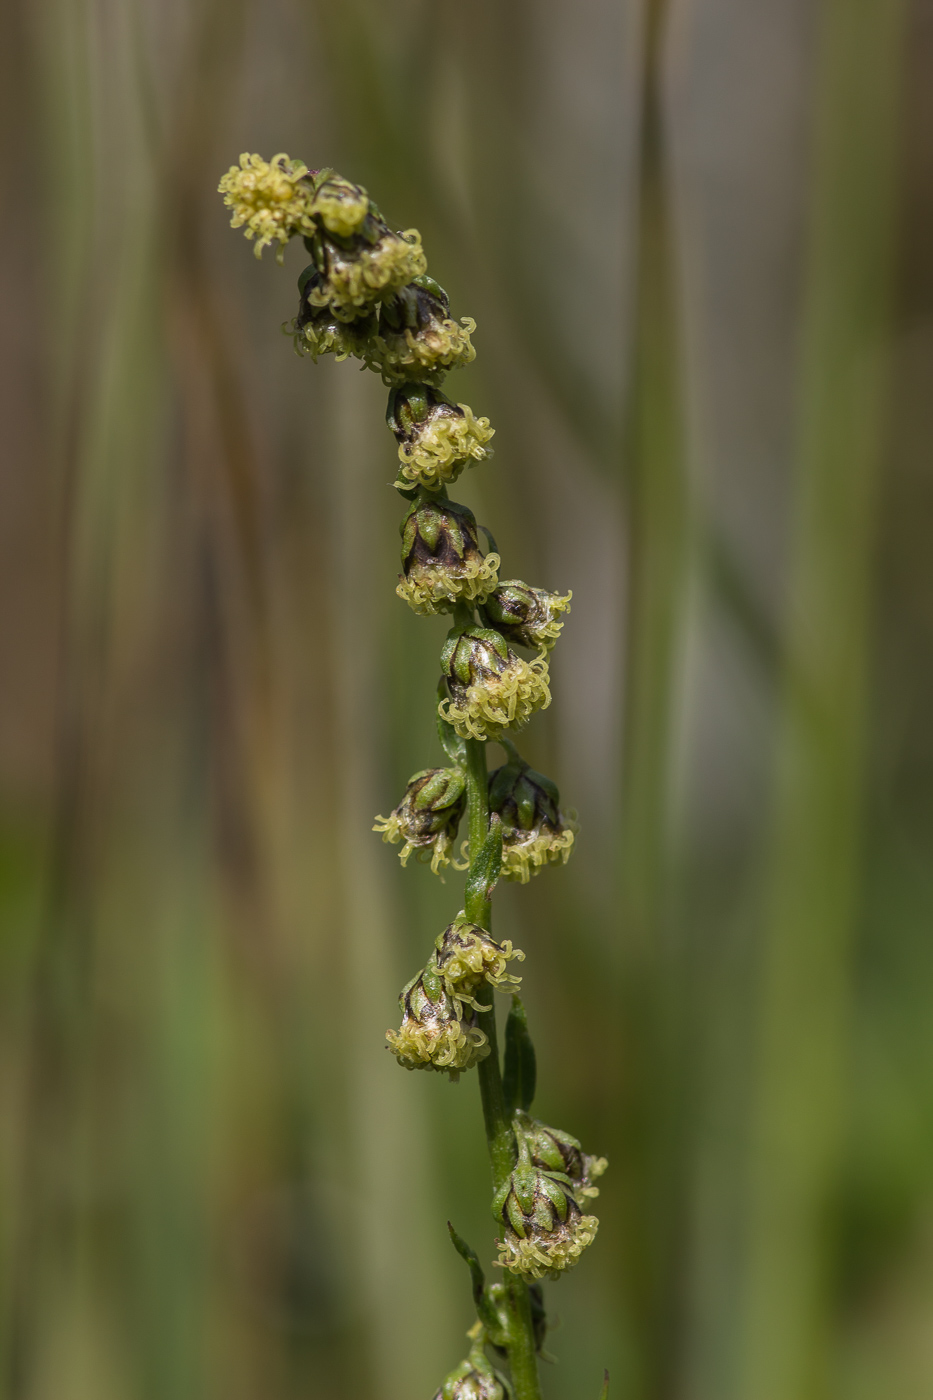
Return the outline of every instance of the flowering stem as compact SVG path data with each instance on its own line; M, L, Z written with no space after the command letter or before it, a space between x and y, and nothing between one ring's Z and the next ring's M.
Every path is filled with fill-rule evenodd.
M479 1014L479 1026L489 1039L490 1053L477 1065L486 1134L495 1192L507 1181L515 1164L515 1143L504 1095L497 1040L495 1008ZM516 1400L541 1400L528 1285L520 1278L506 1269L505 1276L508 1356ZM472 872L488 833L489 819L486 750L484 741L466 740L467 810ZM491 927L491 904L480 887L467 898L465 912L470 921L489 931Z

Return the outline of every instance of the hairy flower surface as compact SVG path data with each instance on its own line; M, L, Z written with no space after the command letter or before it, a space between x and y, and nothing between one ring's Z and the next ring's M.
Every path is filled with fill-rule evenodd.
M422 275L383 304L379 321L380 368L385 383L389 385L406 381L439 381L447 371L472 362L476 355L470 338L475 329L475 321L465 316L459 324L450 317L448 295L433 279Z
M502 878L525 883L549 863L566 863L574 843L577 825L573 815L566 815L560 810L558 789L551 780L532 769L517 756L489 775L490 810L499 814L502 821L503 849Z
M496 584L499 556L493 552L484 558L479 548L475 518L465 506L421 492L413 502L401 525L403 570L396 591L418 614L427 615L451 611L458 601L472 602L484 599Z
M456 480L466 466L492 456L488 443L494 434L487 418L477 418L466 404L455 405L430 384L407 383L391 391L387 421L397 440L400 468L396 486L403 490L417 484L431 491Z
M420 860L430 860L432 872L437 873L450 864L450 855L466 802L464 774L458 768L436 768L421 771L410 778L402 801L387 817L377 816L373 830L381 834L384 842L393 843L404 842L400 855L401 864L405 866L413 850Z
M519 1162L508 1181L495 1198L492 1211L505 1227L503 1238L498 1241L499 1264L529 1279L555 1278L572 1266L595 1237L599 1225L596 1217L583 1215L574 1197L571 1182L565 1173L543 1170L531 1164L527 1145L519 1138Z
M432 955L426 967L403 991L398 1001L404 1015L399 1031L386 1031L386 1040L403 1068L445 1071L456 1081L461 1071L471 1068L489 1053L488 1038L476 1027L476 1008L465 1008L462 999L451 995Z
M595 1198L600 1193L594 1182L607 1170L607 1159L584 1153L578 1140L569 1134L533 1119L526 1113L516 1115L515 1128L516 1134L523 1136L527 1144L532 1164L545 1170L562 1173L569 1178L575 1198Z
M255 255L259 259L264 248L275 242L279 244L276 257L281 261L284 247L295 233L310 235L314 232L312 191L305 164L280 153L267 162L257 154L243 153L238 166L232 165L217 187L224 196L224 203L232 210L231 227L244 227L246 239L255 240Z
M563 626L561 615L570 611L571 593L560 595L531 587L520 580L511 580L500 583L486 601L483 608L484 616L489 625L499 630L508 641L534 649L543 648L548 651L553 647Z
M513 960L524 961L524 952L514 948L509 940L498 944L483 928L471 923L461 914L436 940L436 964L452 995L473 996L485 985L498 990L516 991L522 979L508 971L508 964Z
M440 701L439 714L464 738L484 739L497 737L508 728L521 728L535 711L550 704L547 661L540 657L530 664L518 658L498 632L473 626L464 630L451 629L441 655L441 667L450 698Z

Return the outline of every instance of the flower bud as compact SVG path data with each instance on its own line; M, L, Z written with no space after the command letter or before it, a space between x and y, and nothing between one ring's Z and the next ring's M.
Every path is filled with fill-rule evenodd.
M309 356L316 362L321 355L332 353L339 362L351 356L361 359L370 367L374 365L376 318L374 311L348 322L339 319L327 308L311 304L310 297L324 286L324 280L313 264L302 273L298 283L301 296L298 314L284 329L293 336L296 353Z
M525 955L508 941L499 944L482 928L469 922L462 912L436 940L436 964L452 995L473 997L485 984L492 988L510 992L519 989L521 978L508 972L508 963L513 960L523 961Z
M405 866L412 851L417 851L417 859L427 860L430 852L431 872L436 873L450 864L450 852L453 846L466 803L465 780L462 771L456 768L435 768L418 772L409 779L403 799L388 817L377 816L373 830L382 834L383 841L389 843L404 842L400 855L401 864Z
M476 1025L477 1011L475 1006L464 1007L464 998L451 995L432 955L424 970L405 987L398 1000L404 1016L399 1031L386 1031L386 1040L403 1068L446 1071L454 1082L462 1071L470 1068L489 1054L488 1038Z
M579 1141L567 1133L532 1119L528 1114L516 1114L515 1131L525 1139L533 1165L547 1171L563 1173L570 1180L575 1198L596 1198L600 1189L593 1184L608 1168L607 1158L592 1156L583 1152Z
M238 166L232 165L217 187L224 196L224 203L232 210L231 227L245 226L246 239L256 240L254 252L257 258L261 257L263 248L277 242L276 258L281 263L285 245L295 233L314 234L312 179L305 164L280 153L267 162L258 154L243 153Z
M570 611L571 593L560 595L531 587L520 580L511 580L500 583L484 604L484 616L489 625L499 630L508 641L534 649L543 648L548 651L553 647L563 626L560 615Z
M469 1357L449 1374L436 1394L433 1400L507 1400L509 1393L500 1377L484 1354L481 1336L471 1350Z
M518 658L498 632L476 627L450 631L441 656L441 668L450 698L441 701L438 708L442 719L450 723L461 737L478 739L497 738L505 729L522 727L535 711L550 704L547 662L542 656L530 663Z
M566 817L560 810L558 789L551 780L531 769L514 751L509 762L491 773L489 779L490 810L499 814L502 821L503 853L501 878L525 883L548 863L566 863L574 843L577 826L573 816Z
M401 465L396 486L404 491L417 483L430 490L457 479L466 466L492 456L492 451L487 445L494 433L487 418L477 418L466 404L455 405L438 390L427 384L407 382L391 391L386 422L396 437Z
M447 500L434 499L422 491L413 502L401 525L403 570L396 591L417 613L424 615L451 612L458 601L473 602L484 599L496 583L499 556L493 552L484 558L479 547L475 518L469 508Z
M527 1142L518 1135L519 1160L508 1181L494 1198L493 1213L505 1227L503 1238L498 1241L499 1264L528 1279L555 1278L571 1267L595 1237L598 1226L596 1217L583 1215L574 1197L571 1180L565 1173L544 1170L532 1164Z
M475 329L475 321L465 316L460 324L450 318L448 294L432 279L422 275L383 303L379 321L381 368L385 384L416 380L439 380L446 371L472 362L476 355L469 336Z

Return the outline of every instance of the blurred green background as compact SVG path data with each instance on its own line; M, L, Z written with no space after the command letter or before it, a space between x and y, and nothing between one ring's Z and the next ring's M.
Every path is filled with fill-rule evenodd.
M396 226L421 228L432 272L478 323L476 360L455 390L497 426L495 461L465 477L455 493L495 530L508 575L575 592L573 613L553 660L554 703L522 743L580 814L583 833L570 866L498 897L498 929L526 950L526 993L540 1057L539 1113L610 1156L597 1245L573 1275L546 1289L553 1318L547 1400L594 1400L607 1364L616 1400L922 1400L933 1395L933 475L933 3L924 0L264 0L9 0L0 12L2 138L0 628L0 1394L6 1400L402 1400L431 1394L460 1355L472 1314L466 1271L446 1241L446 1218L491 1258L492 1226L476 1083L401 1073L381 1045L397 996L460 898L370 834L413 770L439 761L431 705L443 623L417 621L394 596L400 510L381 386L349 365L299 362L278 327L294 313L302 250L257 264L214 190L241 150L332 164L367 186Z

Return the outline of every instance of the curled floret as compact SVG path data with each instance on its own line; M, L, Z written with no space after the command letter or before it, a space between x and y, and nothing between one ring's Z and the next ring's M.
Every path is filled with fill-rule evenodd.
M381 371L385 383L391 386L405 381L438 382L447 371L471 363L476 355L470 338L475 329L475 321L465 316L460 323L450 317L448 294L432 279L423 275L384 302L379 320L378 341Z
M484 557L479 547L475 517L468 508L422 490L415 499L401 525L403 570L396 591L417 614L430 615L452 611L458 602L482 601L495 586L500 556L492 552Z
M435 415L417 430L410 441L401 443L398 454L401 463L397 485L407 489L414 484L436 487L456 480L465 468L493 456L488 444L494 434L487 417L476 418L468 404L460 404Z
M384 842L395 844L401 841L400 862L405 866L413 850L419 860L430 862L432 872L436 874L450 864L450 857L466 802L465 780L463 772L458 767L421 770L410 778L402 801L387 817L377 816L373 830L381 834Z
M405 987L399 1000L403 1015L400 1029L386 1031L387 1042L401 1065L408 1070L420 1069L447 1072L451 1080L456 1080L461 1072L474 1066L489 1053L488 1038L477 1026L477 1008L468 998L452 996L437 968L436 960L433 955L424 970Z
M535 711L550 705L547 661L542 655L530 663L516 656L498 633L488 629L470 628L460 632L452 631L442 652L441 665L449 696L439 703L439 713L464 739L498 738L505 730L521 728Z
M488 445L494 433L487 418L477 418L466 404L455 405L430 383L403 383L391 391L386 421L396 437L401 465L396 485L400 490L410 490L414 484L432 492L457 479L465 467L493 455Z
M319 185L313 201L313 213L329 233L347 239L357 235L370 212L370 203L366 190L336 174L326 179Z
M232 210L231 227L243 227L247 239L255 241L255 255L259 259L264 248L277 242L276 258L281 262L285 244L297 233L309 235L314 233L313 196L306 164L280 153L267 162L257 154L243 153L238 166L232 165L217 187L224 196L224 203Z
M384 230L374 243L362 238L353 238L347 248L331 239L323 238L317 244L317 264L322 282L309 292L309 305L319 309L328 308L338 320L350 321L367 312L375 302L392 293L427 269L420 234L415 228L396 234L384 226Z
M511 755L509 762L489 775L490 810L499 814L502 822L503 848L502 878L525 883L548 864L566 863L574 844L578 826L574 813L561 811L558 788L550 779L531 769L510 745L505 743Z
M468 921L462 912L436 940L436 964L452 995L475 996L484 984L494 989L515 992L521 984L521 978L508 971L510 961L523 961L525 955L507 940L499 944L482 928Z
M497 1243L499 1254L496 1263L529 1280L548 1278L556 1279L573 1266L596 1237L599 1222L596 1216L582 1214L576 1204L571 1204L567 1218L545 1231L531 1224L523 1236L509 1227Z
M562 615L569 612L572 594L561 595L532 587L519 580L509 580L500 583L487 599L483 608L484 617L489 626L496 628L510 642L534 649L551 650L558 638L563 626Z

